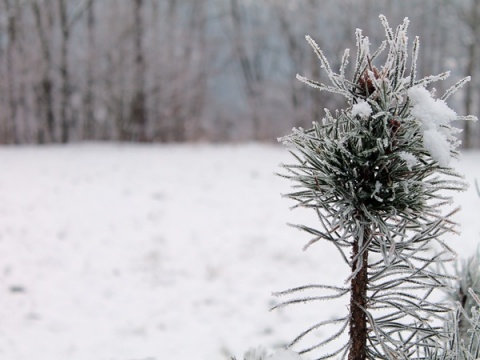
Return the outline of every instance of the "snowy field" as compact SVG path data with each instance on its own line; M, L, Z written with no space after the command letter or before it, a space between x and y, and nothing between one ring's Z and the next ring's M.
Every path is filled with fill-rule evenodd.
M267 310L278 301L270 292L310 283L342 284L348 271L332 246L317 243L304 253L302 249L309 236L285 226L286 222L313 224L311 214L288 210L290 202L279 195L289 190L288 182L274 175L279 163L292 160L282 147L254 145L232 146L146 146L88 144L64 147L46 147L0 148L0 353L0 360L226 360L231 355L241 356L248 347L262 344L272 350L282 346L315 321L342 315L346 310L343 305L333 307L326 303L288 308L273 312ZM468 152L456 166L471 185L468 192L455 195L463 210L456 218L463 225L462 236L451 236L448 242L462 256L472 255L480 242L480 202L473 184L475 178L480 179L480 152Z

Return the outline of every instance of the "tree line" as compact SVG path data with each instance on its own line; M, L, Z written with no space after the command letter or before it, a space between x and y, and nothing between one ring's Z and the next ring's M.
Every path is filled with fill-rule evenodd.
M261 0L0 0L0 144L57 143L97 140L156 142L215 141L273 141L292 127L308 127L311 122L323 118L323 108L339 108L343 105L331 95L312 92L294 79L297 73L325 82L316 58L308 49L304 37L307 33L316 40L329 57L336 58L345 47L355 48L354 29L359 25L375 46L384 36L378 21L379 13L385 14L393 26L407 16L411 19L410 34L419 34L423 47L419 66L424 72L421 76L443 72L447 68L452 69L451 84L467 73L474 78L453 100L452 106L459 112L477 114L480 91L479 66L480 0ZM478 146L480 134L477 124L466 124L463 135L465 146Z

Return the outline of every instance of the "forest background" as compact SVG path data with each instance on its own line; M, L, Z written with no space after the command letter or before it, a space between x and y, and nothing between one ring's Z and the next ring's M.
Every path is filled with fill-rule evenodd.
M360 27L376 47L384 35L377 15L383 13L394 27L407 15L411 21L410 34L420 36L419 77L451 70L452 77L436 90L440 94L467 73L474 78L449 103L458 113L478 114L480 91L480 8L480 0L172 0L0 0L0 144L64 143L101 140L155 142L219 142L274 141L293 127L309 127L311 122L322 117L324 108L335 109L343 106L338 97L313 91L295 80L296 73L324 82L316 56L307 47L304 37L307 33L315 39L330 59L340 59L345 46L353 47L355 28ZM462 136L465 147L480 147L480 132L478 124L466 122Z

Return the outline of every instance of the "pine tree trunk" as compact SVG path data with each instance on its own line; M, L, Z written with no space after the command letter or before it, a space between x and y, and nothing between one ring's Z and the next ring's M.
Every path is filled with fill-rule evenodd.
M351 346L348 358L348 360L366 360L367 331L367 318L364 310L367 307L366 300L368 280L367 272L368 266L368 251L364 251L361 257L360 270L352 280L351 285L350 316L350 332ZM359 243L361 239L355 239L353 246L353 253L352 258L355 258L359 254L360 248ZM369 239L369 232L366 228L364 234L363 244L367 243ZM357 271L358 261L354 261L352 267L352 272Z

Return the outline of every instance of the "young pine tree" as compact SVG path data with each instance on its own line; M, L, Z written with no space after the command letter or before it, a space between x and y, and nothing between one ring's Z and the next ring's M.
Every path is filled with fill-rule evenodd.
M344 338L335 350L316 358L347 358L351 360L378 359L448 358L453 352L451 328L443 326L455 315L452 306L432 300L432 293L445 287L444 275L431 269L453 258L452 250L439 239L447 232L455 231L455 225L449 218L456 211L442 212L442 206L451 203L445 190L463 190L465 186L460 177L449 165L451 159L457 156L456 148L458 143L454 135L457 131L450 123L455 120L474 120L473 116L459 117L444 101L470 79L466 78L453 85L439 100L426 87L434 82L446 79L449 73L417 79L416 63L420 41L415 37L409 59L407 32L408 18L393 32L384 16L380 16L387 38L376 51L371 53L369 39L358 29L356 33L357 52L351 81L345 77L350 51L345 51L338 74L334 72L321 50L311 38L307 37L330 81L329 86L297 75L299 80L321 91L330 91L344 96L348 102L348 108L333 113L325 108L325 118L310 129L294 129L292 134L281 139L296 159L295 164L282 165L287 172L281 175L294 182L294 191L286 196L296 201L295 207L311 208L317 215L319 224L317 228L300 225L294 225L313 236L307 247L324 239L336 247L351 273L344 286L308 285L278 293L281 296L309 294L286 299L280 306L348 297L348 313L342 318L321 320L300 334L291 344L304 343L318 328L337 326L325 340L306 345L300 353L317 354L326 345Z

